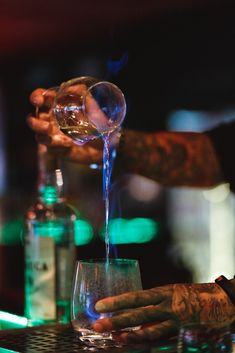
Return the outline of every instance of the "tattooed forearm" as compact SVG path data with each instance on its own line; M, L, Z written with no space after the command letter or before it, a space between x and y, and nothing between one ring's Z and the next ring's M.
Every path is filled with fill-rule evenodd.
M180 319L180 321L185 322L189 321L200 322L213 322L219 325L224 324L228 324L234 321L235 317L235 308L228 297L226 293L217 285L208 283L209 284L192 284L190 285L176 284L173 286L172 309Z
M127 130L124 134L124 144L121 148L120 156L117 160L124 172L137 173L151 178L163 184L175 186L183 185L192 186L213 186L223 181L221 173L220 166L216 157L215 152L208 136L200 133L181 132L167 132L147 133L136 131Z

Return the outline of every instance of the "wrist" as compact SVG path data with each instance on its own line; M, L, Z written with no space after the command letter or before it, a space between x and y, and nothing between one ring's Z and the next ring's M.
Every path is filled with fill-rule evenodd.
M224 276L222 275L215 279L215 283L219 285L224 291L226 293L233 304L234 306L235 304L235 280L234 278L229 280Z

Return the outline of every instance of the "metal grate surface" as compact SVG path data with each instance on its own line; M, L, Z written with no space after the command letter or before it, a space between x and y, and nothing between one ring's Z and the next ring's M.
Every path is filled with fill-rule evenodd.
M80 353L85 353L83 351L105 353L163 353L176 353L176 340L173 338L163 342L156 342L156 344L151 346L146 345L134 346L127 346L120 348L114 348L100 349L90 348L84 345L78 338L75 332L70 325L54 325L21 329L7 330L0 330L0 353L4 352L19 353L52 353L56 352L63 353L71 353L75 352ZM235 333L232 334L233 342L233 353L235 353Z
M64 352L62 353L71 352L77 352L84 351L83 345L79 340L71 327L67 325L55 325L57 326L52 326L23 329L0 331L0 347L22 353L29 353Z
M52 353L56 352L65 353L71 353L75 352L80 353L86 351L90 352L121 353L161 353L161 348L139 347L126 346L121 348L114 348L100 349L90 348L84 345L78 338L75 332L70 325L55 325L21 329L7 330L0 331L0 352L35 353ZM171 349L167 350L165 348L166 353L171 353L176 351Z

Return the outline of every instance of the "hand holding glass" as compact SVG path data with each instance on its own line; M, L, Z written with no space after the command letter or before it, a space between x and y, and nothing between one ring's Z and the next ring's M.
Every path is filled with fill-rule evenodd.
M141 290L142 289L139 265L137 260L125 259L101 259L97 260L78 261L75 268L72 296L72 309L71 316L74 329L78 332L80 340L90 346L101 347L114 346L116 345L113 339L112 332L102 333L98 333L93 330L92 325L96 320L105 317L111 316L111 313L105 314L99 314L95 309L95 303L99 300L106 297L112 296L131 291ZM133 330L137 328L128 328L128 330Z

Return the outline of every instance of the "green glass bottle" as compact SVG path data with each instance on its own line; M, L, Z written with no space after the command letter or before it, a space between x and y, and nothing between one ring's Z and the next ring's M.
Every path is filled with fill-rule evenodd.
M44 151L44 147L40 146L38 155L39 165L38 198L35 204L26 211L25 225L25 314L31 326L45 324L55 322L63 322L65 323L70 321L70 302L72 281L74 266L76 258L76 250L74 240L74 226L77 216L74 208L67 204L63 194L63 180L61 170L58 166L57 159Z

